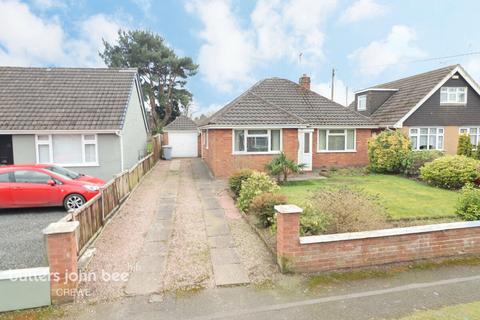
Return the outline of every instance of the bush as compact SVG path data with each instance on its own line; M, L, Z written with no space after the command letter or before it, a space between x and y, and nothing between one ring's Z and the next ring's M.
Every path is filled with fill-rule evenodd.
M288 203L287 202L287 198L285 195L276 193L264 193L255 197L250 204L248 212L249 214L253 214L257 216L262 227L266 228L274 224L274 217L275 213L274 206Z
M305 164L298 164L292 160L287 158L285 153L281 152L279 156L275 158L271 161L265 166L270 175L276 176L278 183L283 182L283 183L287 182L288 175L295 173L299 173L304 166L305 168ZM280 179L283 175L283 181Z
M325 233L327 231L329 220L329 216L319 211L318 209L311 205L306 205L300 217L300 234L303 236L317 235Z
M370 164L370 170L381 173L398 173L402 171L402 167L404 160L408 155L411 150L411 144L409 140L405 135L398 131L384 131L379 134L368 141L368 153Z
M460 218L467 221L471 221L480 220L480 190L476 188L470 184L468 184L462 188L460 197L459 197L457 206L456 213Z
M421 150L417 151L411 151L404 160L403 165L404 170L404 174L408 176L420 176L420 168L427 163L439 158L443 156L443 154L441 151L433 150Z
M472 183L479 178L478 168L479 164L477 160L464 156L456 155L454 156L447 156L439 158L431 162L426 164L420 169L421 175L420 174L421 179L431 185L448 189L459 189L468 183Z
M252 175L241 183L241 189L238 200L238 206L241 211L246 211L250 205L251 201L257 196L263 193L270 192L274 192L280 189L278 186L267 174L259 172L253 172Z
M250 169L243 169L239 171L230 176L229 181L229 185L230 189L234 194L235 198L239 198L238 197L240 193L242 182L246 180L252 175L254 171Z
M382 229L387 227L387 215L384 208L378 204L377 200L373 198L356 191L344 187L337 189L329 189L318 192L312 204L317 212L320 212L326 215L325 220L328 221L327 232L332 233L354 232L370 230Z
M480 160L480 143L476 146L476 150L474 152L473 156L475 159Z
M470 136L467 134L461 134L459 137L458 141L457 150L457 155L462 155L468 157L472 157L473 153L473 148L471 143Z

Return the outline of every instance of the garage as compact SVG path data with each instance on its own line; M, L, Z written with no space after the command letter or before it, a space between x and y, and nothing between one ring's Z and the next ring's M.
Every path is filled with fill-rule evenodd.
M198 157L198 138L199 132L196 123L191 119L183 115L178 117L164 128L164 131L166 135L166 141L172 148L172 157L176 158L183 157Z

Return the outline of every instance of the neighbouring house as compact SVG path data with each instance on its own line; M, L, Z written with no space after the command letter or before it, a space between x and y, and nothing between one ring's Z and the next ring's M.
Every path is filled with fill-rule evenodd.
M36 68L0 67L0 164L54 163L71 169L78 172L96 176L108 180L114 175L130 168L145 155L149 129L142 99L141 87L136 69L72 68Z
M198 157L199 153L199 132L197 124L190 118L184 115L180 115L173 121L164 128L163 143L172 146L172 157Z
M369 117L382 128L399 129L411 138L413 149L420 150L434 149L444 151L449 154L455 154L460 133L469 133L472 144L476 146L480 141L480 90L478 85L459 64L450 66L364 89L355 93L355 101L350 105L351 109Z
M362 166L368 164L367 141L371 136L373 129L378 129L378 125L368 117L334 102L310 90L310 78L305 75L300 78L299 84L280 78L270 78L260 81L201 124L201 155L216 177L227 177L238 169L247 167L262 170L266 164L282 151L291 159L306 165L305 170L333 166L341 167L350 166Z

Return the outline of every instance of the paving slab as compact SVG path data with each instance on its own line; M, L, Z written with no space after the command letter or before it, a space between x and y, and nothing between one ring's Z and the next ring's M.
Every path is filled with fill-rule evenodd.
M245 270L241 264L237 263L235 264L231 264L213 265L214 276L216 285L219 286L237 285L249 283L249 279L247 274Z
M222 235L220 236L214 236L208 237L209 246L211 249L216 248L229 248L234 247L235 244L232 236L230 235Z
M157 292L161 286L163 276L159 273L136 272L131 273L127 284L125 288L125 293L128 295L143 295Z
M138 272L149 273L156 273L160 274L164 271L166 259L162 256L152 255L143 255L137 262L135 272L138 273Z
M221 223L217 223L210 225L206 225L206 232L208 237L215 236L228 235L230 234L230 230L226 222L222 221Z
M216 266L220 265L231 264L239 264L240 260L234 249L235 248L228 247L226 248L211 248L210 251L212 262L212 264Z
M149 256L166 256L168 252L168 245L167 241L148 241L150 242L145 242L141 252L142 255Z

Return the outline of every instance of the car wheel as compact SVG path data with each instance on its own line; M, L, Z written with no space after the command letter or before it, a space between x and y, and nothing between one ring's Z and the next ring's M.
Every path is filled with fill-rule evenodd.
M64 200L64 206L66 210L78 209L80 207L86 202L84 197L82 195L78 194L69 194Z

